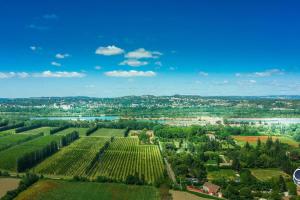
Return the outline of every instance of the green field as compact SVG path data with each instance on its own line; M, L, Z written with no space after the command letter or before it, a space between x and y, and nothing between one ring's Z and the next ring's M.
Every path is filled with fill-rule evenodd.
M0 138L0 151L1 151L8 148L22 143L30 140L39 136L38 134L11 134L13 135L9 135L1 137Z
M210 180L218 179L221 178L225 178L227 180L234 180L236 178L236 174L233 170L229 169L221 169L217 171L208 172L208 174L207 178Z
M252 174L253 175L258 179L262 181L269 180L275 177L277 177L281 175L285 178L287 178L290 176L279 169L250 169L250 170Z
M95 158L100 149L109 138L100 137L96 138L85 137L76 141L67 147L63 148L58 152L45 160L33 169L36 173L52 175L71 176L77 175L80 176L86 176L86 171L91 164L92 160Z
M90 135L93 136L100 136L109 137L113 136L118 137L124 137L124 131L126 130L122 129L113 129L105 128L101 128L99 129Z
M162 158L158 146L154 145L139 145L139 140L136 138L116 138L105 152L103 156L97 164L93 170L90 175L95 178L98 176L104 176L117 181L125 181L128 175L133 175L138 172L140 179L144 174L145 178L145 181L149 183L153 183L163 177L164 167Z
M0 133L0 137L3 136L10 135L11 134L15 134L15 129L8 129L10 130L1 131Z
M89 200L159 200L159 191L155 187L145 186L123 185L125 184L103 183L81 182L72 182L49 180L43 180L38 182L28 189L17 196L16 200L76 200L80 200L84 199Z
M54 134L63 135L65 135L72 132L76 131L78 132L80 136L85 136L86 132L88 129L89 128L68 128L66 129L61 131Z
M34 129L19 133L17 134L37 134L42 132L46 135L49 135L50 134L50 130L54 128L52 127L42 127Z
M10 170L11 171L15 171L17 166L16 166L18 158L26 154L40 149L46 146L47 145L52 141L59 141L61 138L61 136L49 135L48 136L44 136L40 137L37 138L12 147L7 149L0 152L0 169Z

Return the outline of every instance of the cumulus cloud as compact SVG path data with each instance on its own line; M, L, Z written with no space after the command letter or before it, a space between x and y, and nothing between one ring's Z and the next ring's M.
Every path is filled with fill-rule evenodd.
M105 72L106 77L107 76L114 77L151 77L156 76L156 73L152 71L141 71L131 70L127 71L117 70L113 70L115 71L111 71Z
M61 66L61 63L59 63L54 61L50 63L52 64L51 65L59 67Z
M118 65L128 65L133 67L137 67L146 65L149 63L145 61L141 61L136 59L127 59L129 60L125 60Z
M59 53L54 56L58 59L63 59L71 56L70 55L70 54L67 53L63 54Z
M161 56L163 54L157 51L148 51L143 48L140 48L133 51L129 52L124 56L127 58L133 59L150 58L157 58Z
M120 48L113 45L112 46L102 47L97 48L97 51L96 49L95 53L100 55L109 56L123 54L124 52L124 50Z
M268 77L274 75L283 75L284 73L284 71L279 69L272 69L268 70L260 72L256 72L250 75L253 77Z
M25 72L0 72L0 79L1 79L16 78L14 77L19 78L25 78L29 77L29 74Z
M78 72L74 72L60 71L55 72L49 71L43 71L45 72L37 73L33 74L34 77L47 78L81 78L86 76L86 74Z
M102 67L100 66L95 66L95 69L98 70L102 69Z
M206 72L200 71L199 74L201 76L207 76L210 75Z

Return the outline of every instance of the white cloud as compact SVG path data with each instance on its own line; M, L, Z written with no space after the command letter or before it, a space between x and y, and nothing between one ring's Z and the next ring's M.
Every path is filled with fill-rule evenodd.
M30 49L33 51L37 50L37 47L35 46L30 46Z
M25 78L29 77L29 74L25 72L0 72L0 79L1 79L16 78L14 77L19 78Z
M51 61L51 65L59 67L61 66L61 64L57 62L53 61L52 63Z
M283 75L284 73L284 71L279 69L271 69L269 70L264 71L260 72L256 72L250 75L250 76L255 77L268 77L274 75Z
M45 71L41 73L36 73L33 75L34 77L49 78L81 78L86 76L86 74L78 72L73 72L61 71L53 72L49 71Z
M235 75L236 77L240 77L241 75L241 73L236 73Z
M141 61L134 59L127 59L129 60L125 60L118 65L128 65L133 67L137 67L146 65L149 63L145 61Z
M256 80L249 80L249 82L254 84L255 82L256 84Z
M63 59L71 56L70 55L70 54L67 53L63 54L59 53L54 56L58 59Z
M113 45L111 46L104 47L100 47L94 52L97 54L107 56L116 55L123 54L124 52L124 50L120 48Z
M140 48L133 51L129 52L124 56L127 58L135 59L148 58L157 58L163 54L157 51L148 51L143 48Z
M224 80L223 83L224 84L228 84L230 82L228 80Z
M199 74L201 76L207 76L210 75L206 72L200 71Z
M96 71L97 70L101 70L103 68L100 66L95 66Z
M158 61L157 60L154 64L158 66L162 66L162 62Z
M58 19L58 16L55 14L46 14L42 16L44 17L42 18L47 19Z
M87 88L95 88L95 85L91 84L89 85L84 86Z
M50 28L47 26L41 26L33 24L30 24L28 27L28 28L37 30L42 31L47 30Z
M152 71L139 71L133 70L127 71L117 70L113 70L115 71L111 71L105 72L106 77L107 76L114 77L151 77L156 76L156 73Z

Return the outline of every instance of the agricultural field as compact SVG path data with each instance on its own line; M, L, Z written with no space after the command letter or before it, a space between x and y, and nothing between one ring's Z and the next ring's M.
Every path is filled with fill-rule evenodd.
M153 183L163 177L164 167L162 158L158 146L152 145L139 145L139 140L136 138L116 138L111 144L95 167L93 171L91 171L90 176L95 177L99 176L103 176L117 181L125 181L128 175L133 175L137 172L140 178L144 176L146 183Z
M258 138L262 141L260 142L266 142L266 140L271 136L232 136L237 142L239 145L243 145L247 142L248 142L253 145L256 145ZM274 140L279 139L280 142L287 144L293 147L298 147L299 143L292 139L292 138L281 136L272 136L273 141L276 141Z
M15 129L8 129L10 130L1 131L0 133L0 137L3 136L10 135L11 134L15 134Z
M1 178L0 176L0 198L4 196L5 195L7 191L13 190L17 188L20 182L20 179L12 178Z
M54 128L55 127L42 127L38 128L22 132L18 133L19 134L35 134L42 133L42 131L45 135L49 135L50 134L50 130Z
M159 200L159 191L155 187L145 186L140 186L130 185L111 183L104 183L82 182L71 182L52 180L41 180L28 189L17 196L16 200L62 200L60 199L69 200L80 200L84 199L93 200L123 200L127 199L134 200Z
M0 151L1 151L8 148L22 143L30 140L40 136L41 135L35 134L11 134L13 135L9 135L1 137L0 138Z
M236 176L236 172L231 169L220 169L220 170L208 172L207 178L209 179L207 180L213 180L223 178L226 180L235 180Z
M39 137L37 138L12 147L2 151L0 151L0 169L8 170L12 171L16 171L17 163L17 158L18 158L26 154L40 149L44 147L53 141L59 141L61 138L61 136L51 135L47 135L49 136L45 136Z
M77 175L80 176L86 176L86 171L90 166L93 160L97 155L99 151L103 146L110 138L99 137L95 138L88 137L81 138L68 146L63 148L58 152L45 160L33 169L36 173L52 175L71 176Z
M72 132L76 131L78 132L80 136L85 136L86 132L88 129L89 128L68 128L66 129L61 131L56 133L56 134L61 135L65 135Z
M126 130L122 129L117 129L103 128L99 128L98 130L91 134L91 136L97 136L110 137L114 136L115 137L124 137L124 131Z
M285 178L289 178L289 175L285 173L279 169L250 169L251 172L253 176L254 176L258 179L262 181L264 181L269 180L275 177L277 177L281 175Z

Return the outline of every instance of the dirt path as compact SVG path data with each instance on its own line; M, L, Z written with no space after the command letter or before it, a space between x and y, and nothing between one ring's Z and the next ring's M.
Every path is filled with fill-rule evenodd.
M189 192L178 191L170 190L171 195L172 193L173 200L211 200L206 198L205 198L197 196L193 194L187 193Z
M176 183L176 180L175 175L172 169L170 164L168 162L166 158L164 158L165 164L166 164L167 172L170 178L173 182L174 183Z

